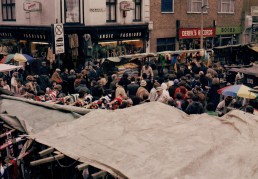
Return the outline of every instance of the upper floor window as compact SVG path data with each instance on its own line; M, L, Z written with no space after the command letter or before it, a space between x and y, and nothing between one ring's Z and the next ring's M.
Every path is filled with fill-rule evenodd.
M219 0L219 13L234 13L234 10L235 0Z
M134 0L135 7L134 12L134 21L141 21L141 16L142 4L142 0Z
M107 18L106 22L116 22L116 12L117 4L116 0L106 0L106 12Z
M80 21L80 1L78 0L67 0L63 1L65 2L64 6L65 10L65 22L68 23L79 23Z
M161 0L161 12L168 13L174 12L174 0Z
M208 0L187 0L187 5L188 7L187 12L190 13L200 13L202 12L202 8L204 5L208 5ZM205 8L204 7L203 12L207 12L207 8Z
M15 5L15 0L2 0L2 20L5 21L14 21L16 20Z

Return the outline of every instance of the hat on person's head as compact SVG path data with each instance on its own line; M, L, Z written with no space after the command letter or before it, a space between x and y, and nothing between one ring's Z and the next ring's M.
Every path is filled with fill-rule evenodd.
M147 82L144 80L143 79L140 83L140 86L147 86Z
M178 78L177 80L176 78L174 81L174 84L178 84L179 82Z
M60 72L61 71L58 67L56 70L56 71Z

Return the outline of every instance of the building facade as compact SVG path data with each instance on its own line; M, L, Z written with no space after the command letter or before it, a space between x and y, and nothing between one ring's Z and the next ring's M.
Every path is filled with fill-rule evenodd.
M244 28L243 29L243 43L251 43L253 42L258 43L258 1L254 0L247 0L244 2L243 9L243 21L242 23Z
M105 58L140 52L144 52L148 51L150 11L150 0L132 0L128 1L116 0L41 0L34 1L22 0L2 0L0 11L0 45L5 47L0 53L13 53L17 52L30 54L37 58L43 58L48 57L49 48L54 53L58 45L64 45L64 53L60 54L63 60L61 63L73 61L80 62L93 58ZM61 24L61 29L64 38L55 39L58 28L54 24Z
M150 37L151 51L154 52L170 50L187 49L199 49L201 46L201 39L203 39L203 48L209 49L218 46L229 45L241 43L241 37L242 29L241 22L242 16L243 0L184 0L180 1L172 0L163 0L159 1L151 1L151 21L153 24L153 29L150 33ZM203 35L201 38L201 30L203 30Z

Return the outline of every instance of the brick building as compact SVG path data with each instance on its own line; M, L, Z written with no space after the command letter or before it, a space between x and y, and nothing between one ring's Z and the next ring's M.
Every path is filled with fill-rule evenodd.
M241 43L241 22L242 16L243 0L230 0L226 1L222 0L183 0L179 1L171 0L166 0L156 1L152 0L150 5L151 13L151 20L153 23L153 28L150 34L150 51L155 52L160 51L184 49L196 49L200 48L202 17L203 14L203 48L213 48L214 46L218 46Z

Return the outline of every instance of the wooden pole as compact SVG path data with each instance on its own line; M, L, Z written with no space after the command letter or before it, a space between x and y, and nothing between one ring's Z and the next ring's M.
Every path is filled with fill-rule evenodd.
M0 135L0 138L6 137L8 133L12 133L16 130L14 129L11 130Z
M30 162L30 165L33 166L41 165L42 164L51 162L57 160L63 159L65 156L64 154L59 154L61 155L57 155L55 156L49 157L42 159Z
M55 149L51 147L49 148L39 152L39 155L42 157L48 154L53 152L54 150Z
M92 178L95 179L102 177L103 177L108 174L107 173L106 171L99 171L99 172L92 174Z
M76 166L78 167L76 167L79 171L84 170L84 169L89 167L89 165L84 163L82 164Z

